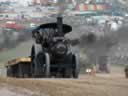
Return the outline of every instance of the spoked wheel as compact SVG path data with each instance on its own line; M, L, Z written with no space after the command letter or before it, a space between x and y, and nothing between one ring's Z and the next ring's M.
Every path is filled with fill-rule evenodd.
M78 57L77 55L74 55L72 61L73 59L73 78L78 78L79 76L79 70L80 70Z
M34 62L35 66L35 73L37 77L43 77L48 78L50 75L50 58L48 53L39 52L35 58Z

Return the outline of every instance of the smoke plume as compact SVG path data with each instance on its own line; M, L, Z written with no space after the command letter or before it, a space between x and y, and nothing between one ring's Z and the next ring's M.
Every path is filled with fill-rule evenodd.
M25 34L24 30L16 31L17 30L7 29L1 29L0 32L0 51L7 50L8 50L17 46L22 42L26 41L26 40L30 39L30 38L31 34L30 36L29 32L26 32Z

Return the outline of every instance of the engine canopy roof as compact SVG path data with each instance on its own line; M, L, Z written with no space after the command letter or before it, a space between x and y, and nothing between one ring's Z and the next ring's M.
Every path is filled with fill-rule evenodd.
M36 28L39 29L44 29L48 28L51 29L49 28L56 29L58 28L57 25L58 27L57 23L45 23L47 24L43 24ZM66 34L72 31L72 27L71 26L66 24L62 24L63 28L62 26L63 30L63 33Z

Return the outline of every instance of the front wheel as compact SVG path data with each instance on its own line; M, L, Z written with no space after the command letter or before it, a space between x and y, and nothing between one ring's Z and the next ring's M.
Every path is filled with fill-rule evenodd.
M73 61L73 78L78 78L79 76L79 70L80 70L78 57L77 55L74 55L72 61L73 59L72 63Z

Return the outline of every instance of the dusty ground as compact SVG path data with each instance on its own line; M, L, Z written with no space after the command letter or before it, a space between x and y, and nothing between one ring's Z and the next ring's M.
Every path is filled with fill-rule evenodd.
M108 74L110 75L103 74L99 74L95 76L81 75L79 79L33 79L19 79L5 78L1 78L0 81L0 94L2 94L2 96L128 96L128 80L121 74Z
M95 76L81 75L79 79L23 79L5 78L0 78L0 96L128 96L128 80L127 80L122 72L124 68L125 67L112 67L111 65L112 70L112 74L107 74L109 75L103 74L98 74ZM0 60L2 60L2 62L12 59L16 57L23 56L27 56L29 55L28 51L30 51L30 47L32 42L28 43L24 43L20 45L21 46L17 48L10 51L5 52L1 53ZM21 50L26 50L23 52L21 52ZM20 55L19 53L20 51ZM118 71L118 75L117 73ZM27 47L29 48L26 48Z

